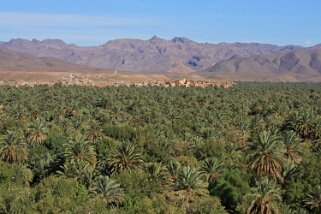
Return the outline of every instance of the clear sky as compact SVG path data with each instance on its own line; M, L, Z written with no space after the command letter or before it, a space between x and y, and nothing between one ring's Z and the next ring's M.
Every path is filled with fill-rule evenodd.
M13 38L41 39L50 38L60 38L69 43L75 43L79 45L95 45L102 44L109 40L119 38L131 38L148 39L154 35L167 39L177 36L187 37L195 41L216 43L221 42L258 42L262 43L310 45L321 43L321 0L197 0L84 0L0 0L0 41L7 41Z

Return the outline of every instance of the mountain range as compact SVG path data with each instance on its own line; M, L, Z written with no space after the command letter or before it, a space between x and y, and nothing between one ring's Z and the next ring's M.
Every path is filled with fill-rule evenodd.
M176 37L170 40L162 39L154 35L152 38L147 40L131 39L120 39L109 41L103 45L82 47L74 44L68 44L61 40L57 39L48 39L41 41L35 39L31 40L21 39L13 39L8 42L0 42L0 68L6 67L15 70L31 69L36 68L39 70L79 70L98 71L111 70L135 72L156 72L189 73L195 72L210 77L215 77L246 80L312 80L321 79L321 45L306 48L293 45L281 46L269 44L251 43L220 43L216 44L204 43L199 43L183 37Z
M2 44L6 47L18 51L30 54L37 57L54 57L71 63L94 67L98 68L120 70L120 71L159 72L169 71L177 66L192 69L196 71L203 70L223 60L229 59L236 54L242 57L247 57L257 55L275 54L284 51L289 51L302 48L298 46L279 46L267 44L249 43L234 43L230 44L226 43L213 44L207 43L198 43L186 38L176 37L171 40L166 40L155 36L148 40L128 39L123 39L113 40L99 46L82 47L72 44L67 44L61 40L53 39L49 39L41 41L35 40L13 39Z

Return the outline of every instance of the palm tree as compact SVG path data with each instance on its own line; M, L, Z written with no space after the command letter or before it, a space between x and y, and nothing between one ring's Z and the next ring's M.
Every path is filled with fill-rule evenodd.
M143 167L144 162L142 154L138 152L133 144L125 142L121 142L118 146L114 152L107 158L107 162L108 164L112 169L112 170L117 172L124 171L129 171L137 169Z
M172 160L168 163L167 168L171 176L171 179L175 182L177 179L178 173L181 166L179 162L177 161Z
M7 131L7 135L0 141L0 159L6 162L11 163L21 163L28 159L28 153L27 146L22 140L22 136L21 132L17 131Z
M276 178L281 178L282 163L284 151L284 146L277 136L268 131L263 131L256 136L253 141L249 143L246 149L248 152L248 164L250 169L254 171L257 175L262 176L270 176Z
M85 132L85 134L89 141L93 143L95 143L102 135L102 130L99 126L99 125L93 122L92 122L86 127Z
M210 158L212 159L205 159L202 163L200 167L199 172L206 177L207 181L212 181L219 177L220 169L222 166L222 162L215 158Z
M307 139L312 139L316 137L318 135L316 127L317 126L317 122L316 118L318 118L316 111L310 109L299 112L297 111L292 115L291 116L288 121L288 126L289 128L294 130L299 134L300 134L302 138Z
M22 179L21 180L25 185L29 186L32 181L33 177L33 173L32 170L23 165L16 167L16 178Z
M171 183L171 179L170 174L167 168L165 167L160 163L151 163L146 165L146 172L148 173L150 182L155 182L161 184L162 186L166 186L170 184Z
M207 196L209 193L207 189L208 185L207 183L203 182L201 178L201 174L193 168L192 168L188 166L184 166L179 169L179 170L176 182L174 184L174 192L167 192L166 194L168 199L174 201L177 205L182 207L183 208L187 211L192 203L198 198L203 196Z
M237 127L239 131L238 141L240 146L243 147L244 147L249 135L248 133L249 125L249 121L246 117L241 114L237 117L235 122Z
M250 205L246 208L245 213L248 214L278 214L279 212L279 202L280 204L282 200L281 193L281 189L274 181L270 180L266 177L265 177L260 180L256 182L256 187L252 188L250 193L245 196L245 198L249 199Z
M124 192L120 185L113 180L111 179L107 176L99 176L96 181L96 183L92 190L93 192L103 198L103 199L109 207L114 205L118 206L123 202Z
M244 165L243 163L242 165L242 153L241 148L245 148L243 147L237 147L239 146L233 143L230 143L225 145L225 150L223 154L222 155L222 160L224 160L224 164L227 166L232 167L236 166L238 167Z
M283 136L283 140L286 150L285 154L286 158L292 161L297 164L302 160L300 153L302 153L301 146L300 148L299 142L300 144L300 139L297 134L294 131L290 130L292 131L288 131L284 132Z
M196 171L195 169L188 166L184 166L180 168L176 182L174 186L175 186L175 190L182 190L191 191L195 191L200 194L202 194L205 192L203 191L207 189L207 184L202 181L200 172Z
M76 160L77 161L67 163L62 167L62 171L57 172L67 177L72 178L74 178L79 182L85 185L87 188L91 186L93 180L94 174L94 170L87 162Z
M27 138L29 143L32 143L43 144L44 142L47 138L47 131L44 122L38 119L30 126L29 127L28 134L28 138Z
M308 194L307 193L307 197L304 202L305 202L305 206L312 210L314 210L318 212L316 213L320 213L321 209L321 187L319 184L315 189Z
M72 140L68 143L64 145L65 147L65 157L67 162L79 161L83 161L87 163L92 167L95 167L97 161L96 157L96 153L94 148L90 143L89 141L86 141L84 137L78 136Z
M177 119L179 119L179 118L176 111L173 109L176 109L172 106L171 105L168 109L167 115L169 120L170 120L171 124L171 128L174 128L174 124Z
M288 160L286 161L282 164L283 171L282 172L282 179L280 179L281 183L284 183L285 181L293 179L299 176L299 173L298 166L296 165L291 161Z
M36 159L34 159L28 160L28 166L31 168L34 175L35 180L40 180L47 176L52 172L56 171L59 168L60 164L59 159L60 155L52 155L49 153L45 153L47 154L39 155L38 155Z
M63 134L67 136L70 136L71 133L72 135L75 131L74 127L72 125L71 121L61 116L58 119L58 124L61 128L63 130Z

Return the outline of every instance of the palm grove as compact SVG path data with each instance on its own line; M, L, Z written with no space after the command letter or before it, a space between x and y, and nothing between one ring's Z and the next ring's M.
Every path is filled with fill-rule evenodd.
M0 213L260 213L264 214L285 213L321 213L321 84L308 83L239 83L230 89L215 88L105 87L106 88L56 85L52 87L45 86L16 88L4 86L0 88L0 138Z

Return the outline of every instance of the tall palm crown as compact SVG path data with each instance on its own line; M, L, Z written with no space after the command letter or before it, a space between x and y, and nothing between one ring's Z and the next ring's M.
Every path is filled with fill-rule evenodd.
M207 180L209 181L216 180L214 179L218 178L220 169L222 166L222 162L215 158L210 158L212 159L207 159L203 161L200 167L199 171L202 175L206 176Z
M155 182L159 183L164 186L166 186L170 184L171 182L171 177L169 172L168 169L161 164L159 163L151 163L146 165L146 171L148 174L149 179L151 182Z
M11 163L21 163L28 159L28 153L27 146L22 140L22 136L20 132L14 131L8 131L6 136L2 139L0 141L0 159L6 162Z
M168 163L167 168L171 176L171 179L175 182L177 179L178 173L181 166L179 162L178 161L174 161L172 160Z
M35 143L40 144L44 143L44 142L47 138L47 131L44 122L38 119L29 127L28 134L28 142L31 143Z
M262 176L270 176L276 178L280 178L281 174L283 157L284 151L284 145L277 136L268 131L263 131L256 136L253 141L249 143L246 149L248 152L248 164L250 169L254 171L257 175Z
M114 152L107 158L107 162L108 164L112 169L112 170L117 172L124 171L129 171L137 169L142 167L144 163L142 154L137 151L135 146L133 144L125 142L121 142L118 146Z
M207 188L207 184L204 183L201 179L201 174L193 168L192 168L189 166L185 166L181 167L178 173L178 176L175 185L175 189L178 190L189 190L187 191L194 190L200 190L205 189Z
M99 176L97 179L96 183L92 190L94 193L100 195L108 205L117 205L117 206L121 204L123 200L124 195L124 191L123 190L118 183L111 179L107 176Z
M285 133L284 131L282 142L283 140L286 149L285 154L286 158L292 161L297 164L302 160L301 154L302 150L300 146L300 139L297 134L293 131L286 131Z
M245 212L247 214L278 214L279 212L279 202L280 204L282 200L281 193L281 189L274 181L270 180L266 177L265 177L260 180L256 182L256 187L252 188L250 193L248 195L244 196L249 199L250 203Z
M90 142L94 143L100 138L102 134L102 130L97 123L92 122L85 128L85 132L86 136Z
M204 182L201 178L201 174L196 170L195 169L188 166L182 166L184 167L180 167L177 176L177 178L174 184L174 192L170 192L166 193L168 198L187 211L196 199L200 197L201 196L207 196L208 194L208 184Z
M302 138L307 139L312 139L316 137L319 135L317 131L317 120L318 116L316 111L310 109L299 112L297 110L290 118L288 122L288 127L294 130L301 135Z
M65 144L65 157L67 162L79 161L83 161L87 163L91 166L93 167L95 166L97 161L96 157L96 153L94 147L89 143L91 142L86 141L84 137L78 136L69 142L70 143Z

